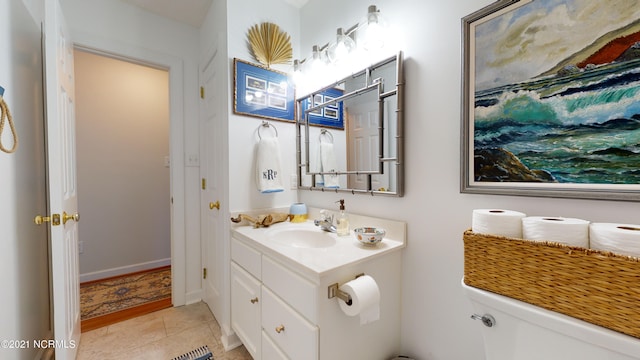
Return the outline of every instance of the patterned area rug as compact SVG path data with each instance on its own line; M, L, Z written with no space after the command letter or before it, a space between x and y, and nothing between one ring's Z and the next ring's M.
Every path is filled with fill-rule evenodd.
M201 347L174 358L171 360L213 360L213 356L207 345Z
M80 285L81 320L84 320L116 312L145 304L151 302L166 299L171 297L171 270L169 266L144 272L128 275L120 277L86 283Z

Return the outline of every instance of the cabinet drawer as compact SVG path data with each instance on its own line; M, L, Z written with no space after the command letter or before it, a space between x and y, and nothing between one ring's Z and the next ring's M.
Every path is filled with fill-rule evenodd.
M262 307L262 326L263 330L273 341L290 359L301 360L314 360L318 359L318 327L308 321L289 306L264 285L262 289L263 302Z
M231 244L231 259L255 277L260 280L261 278L261 253L255 250L236 239L232 237Z
M267 360L289 360L286 355L282 352L263 330L262 335L262 359Z
M266 256L264 256L262 266L263 283L312 322L317 323L317 286L309 281Z

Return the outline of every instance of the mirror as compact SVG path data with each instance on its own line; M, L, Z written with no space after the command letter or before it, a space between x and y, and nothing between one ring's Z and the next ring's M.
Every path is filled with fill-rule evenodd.
M296 100L298 189L360 193L399 196L403 196L403 115L404 85L402 52L379 62L336 82Z

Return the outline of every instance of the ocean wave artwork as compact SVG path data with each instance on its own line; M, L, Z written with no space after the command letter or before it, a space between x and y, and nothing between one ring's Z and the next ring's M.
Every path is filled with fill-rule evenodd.
M473 175L475 182L543 182L585 184L640 184L640 2L634 0L586 1L535 0L475 26L474 82L472 89L471 131L474 151Z

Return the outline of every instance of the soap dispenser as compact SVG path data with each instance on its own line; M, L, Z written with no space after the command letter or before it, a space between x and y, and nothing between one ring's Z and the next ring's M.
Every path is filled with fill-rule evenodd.
M345 211L344 200L345 199L341 199L340 201L339 199L340 207L340 212L339 216L337 220L337 235L340 236L348 236L350 233L350 229L349 220L347 215Z

